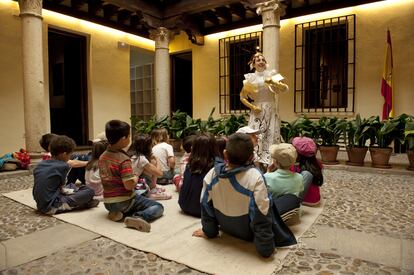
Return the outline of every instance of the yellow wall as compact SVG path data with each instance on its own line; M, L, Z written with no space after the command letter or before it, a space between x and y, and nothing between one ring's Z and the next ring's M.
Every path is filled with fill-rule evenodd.
M287 20L282 20L280 48L280 71L286 78L293 91L294 53L294 26L298 23L356 13L357 46L356 51L356 81L355 114L359 113L364 117L381 114L383 99L380 95L380 86L386 46L386 29L391 29L394 59L394 76L395 114L406 113L413 114L414 90L414 28L414 0L390 0L366 5L329 12L310 17L303 17ZM47 28L50 26L84 35L88 37L88 58L89 136L92 137L103 130L106 121L116 118L128 121L130 116L129 75L129 49L118 48L118 41L153 51L154 42L91 23L43 10L43 29L44 39L45 87L48 87L47 58ZM21 27L17 2L8 0L0 0L0 149L0 155L24 147L24 131L21 38ZM193 109L195 118L206 118L213 107L217 108L214 116L218 116L219 99L218 94L218 39L226 37L261 30L261 24L253 27L205 36L205 46L197 46L190 43L186 34L182 33L174 38L170 45L170 53L192 51L193 59ZM289 92L280 96L280 111L283 120L293 120L298 116L293 111L293 93Z
M18 5L12 2L8 3L0 1L0 79L0 157L9 150L17 150L24 146L24 115L23 102L22 63L21 59L22 45L22 40L20 32L21 28L21 22L19 17L13 16L17 12L11 8Z
M86 36L88 41L88 97L89 137L91 138L103 130L106 122L111 119L119 119L129 122L130 112L129 59L130 55L129 48L118 48L119 41L138 47L154 51L154 42L149 40L84 21L45 10L43 10L43 32L45 75L45 86L48 90L47 30L49 26ZM25 147L24 130L22 71L21 26L17 1L0 0L0 99L0 156L5 153L14 151Z
M414 0L389 0L350 8L287 20L282 20L280 38L280 71L286 78L288 84L293 91L294 68L294 30L295 24L356 13L356 73L355 114L359 113L364 117L381 114L382 110L383 99L380 94L380 88L386 45L386 31L388 27L391 31L393 47L394 71L395 114L408 113L413 114L414 90L414 28ZM218 40L227 37L261 30L261 25L248 28L205 36L205 46L193 46L193 70L194 117L206 118L213 106L219 107L218 90ZM290 121L295 119L298 115L294 113L293 100L294 102L293 92L280 95L279 107L282 119Z

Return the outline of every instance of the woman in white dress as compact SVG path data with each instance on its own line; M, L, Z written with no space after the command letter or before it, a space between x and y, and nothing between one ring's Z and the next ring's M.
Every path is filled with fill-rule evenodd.
M288 86L281 82L284 78L274 70L267 70L267 63L265 58L262 53L255 53L249 63L251 69L255 69L255 73L249 73L244 75L243 88L240 94L241 102L251 110L248 126L261 132L257 145L255 148L255 163L265 168L273 162L269 152L269 146L276 143L280 143L280 130L276 122L279 118L276 109L275 94L289 90ZM252 99L254 102L249 102L248 98Z

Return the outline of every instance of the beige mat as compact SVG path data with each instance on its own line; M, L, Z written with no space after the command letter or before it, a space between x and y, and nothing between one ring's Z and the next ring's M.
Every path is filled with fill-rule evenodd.
M225 234L219 238L213 239L207 239L192 237L192 232L201 226L199 219L182 214L177 203L178 194L172 191L173 199L161 202L165 207L164 216L153 222L150 233L144 233L131 229L125 228L122 223L113 222L107 219L107 212L102 203L94 209L59 214L54 217L94 232L131 247L156 254L163 258L175 261L204 272L216 274L270 274L275 270L281 268L282 262L290 248L280 248L270 259L263 259L256 252L253 244L237 239ZM301 236L314 222L318 216L322 212L323 206L313 208L303 206L303 215L300 224L290 227L297 238ZM9 193L3 195L35 209L35 203L32 197L32 189L28 189Z

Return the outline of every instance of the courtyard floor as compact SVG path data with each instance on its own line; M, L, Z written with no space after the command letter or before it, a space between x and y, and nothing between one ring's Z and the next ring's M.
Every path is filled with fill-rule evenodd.
M284 260L282 269L274 270L276 274L414 274L414 172L408 172L402 167L405 163L396 163L396 169L387 170L368 168L353 168L344 165L330 166L324 170L325 182L322 188L322 194L325 201L324 210L313 225L304 235ZM0 274L182 274L200 274L200 272L179 263L163 259L153 254L137 250L51 217L37 214L33 209L0 195ZM27 250L21 254L30 254L32 250L36 252L37 247L30 247L30 240L43 238L44 243L54 248L37 259L20 262L17 255L15 264L6 261L6 255L15 243L27 243ZM10 173L6 176L0 177L0 194L33 187L33 176L20 173ZM64 242L48 244L49 237L56 233Z

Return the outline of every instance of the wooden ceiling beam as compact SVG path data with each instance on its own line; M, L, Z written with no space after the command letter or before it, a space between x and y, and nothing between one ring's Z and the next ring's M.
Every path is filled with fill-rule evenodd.
M202 15L204 19L210 22L214 25L219 25L219 20L215 13L213 11L210 10L202 12Z
M240 2L240 0L187 0L185 1L179 1L171 5L164 11L163 16L165 18L176 16L183 13L190 14L194 14L219 7Z
M218 16L224 19L225 23L231 23L232 21L232 17L230 9L226 7L216 7L215 10Z
M162 14L158 9L156 5L150 4L146 1L140 0L133 0L135 1L127 0L103 0L107 3L109 3L128 10L135 12L139 11L145 14L149 15L158 19L162 19Z
M92 16L96 16L98 12L98 11L102 9L102 1L100 0L88 0L88 13Z
M235 14L242 19L245 19L246 17L246 11L243 5L239 3L235 3L235 4L230 5L231 12Z
M114 5L108 4L103 6L104 14L104 18L108 20L110 20L113 16L117 15L119 9L120 8Z

